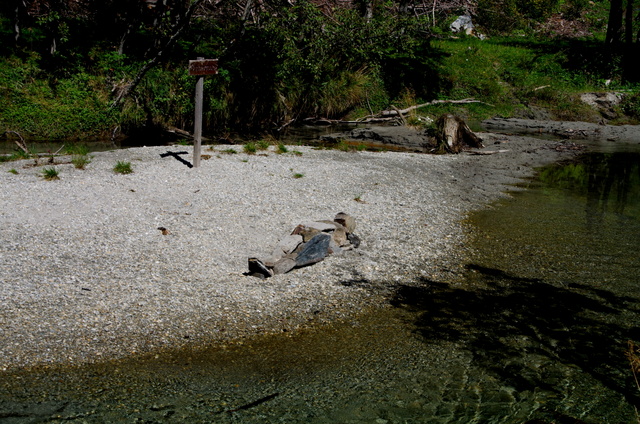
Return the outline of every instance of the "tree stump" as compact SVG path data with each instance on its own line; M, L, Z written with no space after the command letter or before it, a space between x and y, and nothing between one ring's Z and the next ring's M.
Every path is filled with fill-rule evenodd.
M465 148L470 147L480 148L484 147L479 137L474 134L463 120L457 116L450 114L446 114L439 117L436 123L437 127L436 140L438 153L458 153Z

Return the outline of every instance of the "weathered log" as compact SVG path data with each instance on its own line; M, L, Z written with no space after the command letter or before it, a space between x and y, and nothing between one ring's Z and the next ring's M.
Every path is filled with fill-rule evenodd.
M460 118L451 114L444 114L436 121L437 131L436 136L437 150L442 153L458 153L468 147L480 148L484 147L480 138L473 133L464 121Z

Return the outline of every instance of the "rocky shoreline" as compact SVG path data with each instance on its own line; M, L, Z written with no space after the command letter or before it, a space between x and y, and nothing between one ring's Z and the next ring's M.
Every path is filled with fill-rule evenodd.
M518 134L546 134L565 139L584 140L597 140L613 142L620 142L637 144L640 143L640 126L636 125L626 125L616 126L599 124L584 122L575 122L540 120L519 119L513 118L493 118L482 122L483 127L491 131L507 131Z
M460 270L460 252L466 235L460 222L464 214L504 195L505 187L533 174L533 168L576 153L559 147L563 144L528 137L483 133L484 154L435 155L401 152L344 152L295 146L299 154L276 154L274 150L256 155L224 153L239 146L215 146L202 152L211 157L194 170L164 153L178 148L146 147L95 153L86 170L77 170L64 158L57 158L60 181L46 181L39 176L43 170L27 161L0 163L0 241L0 306L0 370L42 365L93 362L178 348L233 343L258 334L292 332L311 325L345 319L368 308L384 304L387 294L398 284L418 284L419 277L453 281ZM309 266L263 280L245 275L248 259L276 246L301 220L319 220L345 212L358 220L359 248ZM116 175L112 169L117 161L130 161L135 172L128 175Z

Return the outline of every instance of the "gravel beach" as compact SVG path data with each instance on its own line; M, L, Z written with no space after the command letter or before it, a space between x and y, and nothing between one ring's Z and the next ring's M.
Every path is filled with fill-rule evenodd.
M173 157L160 157L163 153L189 150L182 158L191 161L190 146L146 147L94 153L85 170L74 169L69 157L55 158L60 180L46 181L41 177L43 166L33 167L33 160L0 163L0 370L49 364L94 362L174 348L234 342L257 334L288 331L318 323L340 320L382 303L388 291L397 283L409 284L421 276L444 278L459 271L458 253L466 237L461 222L466 212L485 206L503 194L507 185L533 174L533 168L576 153L569 149L555 149L562 144L526 137L480 133L487 147L481 151L501 151L495 154L434 155L392 152L347 152L291 146L287 154L275 154L275 149L255 155L222 153L231 147L242 153L242 146L203 147L203 154L212 156L197 168L189 168ZM338 211L348 213L358 221L355 232L363 242L358 249L327 258L323 262L264 280L246 276L248 256L264 256L301 221L332 219ZM134 172L123 176L112 171L117 161L130 161Z

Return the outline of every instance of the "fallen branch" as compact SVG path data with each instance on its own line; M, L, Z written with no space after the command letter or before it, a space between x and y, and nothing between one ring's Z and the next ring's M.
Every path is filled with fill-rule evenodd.
M391 106L394 112L396 112L397 115L401 121L402 125L404 126L406 125L406 121L403 115L407 112L404 112L398 109L394 106L393 105ZM383 112L384 114L384 111Z
M391 110L387 110L380 112L377 116L387 117L392 116L404 115L416 109L436 104L441 104L445 103L456 104L482 103L491 106L493 105L481 101L469 98L470 99L454 100L436 100L418 105L416 105L403 109L399 110L395 108Z
M453 104L459 104L482 103L491 106L491 104L470 98L466 99L456 100L434 100L430 102L412 106L404 109L398 109L393 105L391 110L384 110L376 114L372 114L356 120L336 120L325 118L312 117L302 120L305 122L313 124L351 124L374 123L388 122L397 119L401 119L403 125L405 124L404 115L416 109L432 105L448 103Z
M24 153L29 154L30 154L25 141L24 139L18 132L9 130L4 132L7 133L14 134L18 136L19 140L14 140L15 142L18 146Z

